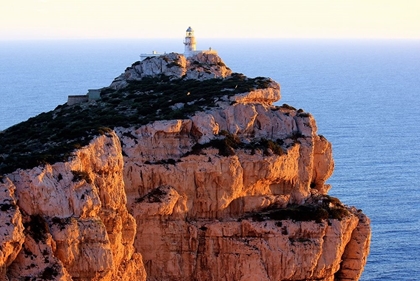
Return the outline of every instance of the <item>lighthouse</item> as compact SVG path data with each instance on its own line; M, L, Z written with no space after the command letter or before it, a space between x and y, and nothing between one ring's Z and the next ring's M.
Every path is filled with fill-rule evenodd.
M193 29L190 27L188 27L187 31L186 29L186 34L184 42L185 47L184 54L186 57L190 57L191 56L195 53L196 49L196 40L195 38Z
M183 43L185 47L184 52L184 56L188 58L189 58L195 55L202 54L212 54L217 55L217 51L211 48L211 47L207 50L196 50L196 40L194 35L194 31L190 26L186 31L186 35ZM143 60L147 58L158 57L164 55L155 51L152 52L154 53L148 54L141 54L140 56L141 60Z

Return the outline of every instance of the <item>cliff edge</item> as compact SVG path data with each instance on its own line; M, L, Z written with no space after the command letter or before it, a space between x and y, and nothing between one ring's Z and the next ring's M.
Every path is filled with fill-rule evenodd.
M316 122L311 114L287 105L277 106L272 104L280 99L280 85L265 77L249 78L231 71L216 54L200 54L187 58L179 54L172 53L134 63L101 92L102 99L70 106L63 105L10 128L0 134L0 201L0 244L0 280L208 280L359 280L369 252L370 222L361 210L343 205L340 200L327 194L331 186L326 183L334 168L331 143L317 132Z

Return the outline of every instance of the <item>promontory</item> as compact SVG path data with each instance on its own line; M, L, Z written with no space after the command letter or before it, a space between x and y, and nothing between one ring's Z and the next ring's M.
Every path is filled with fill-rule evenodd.
M317 132L316 122L311 114L288 105L274 105L280 98L280 85L271 79L263 77L249 78L228 68L219 56L213 53L198 53L188 57L174 52L144 59L129 67L107 87L101 88L95 98L65 104L0 132L0 280L151 280L167 281L326 280L359 280L368 256L371 232L369 220L361 210L342 204L339 199L327 195L331 186L326 183L334 168L331 143Z

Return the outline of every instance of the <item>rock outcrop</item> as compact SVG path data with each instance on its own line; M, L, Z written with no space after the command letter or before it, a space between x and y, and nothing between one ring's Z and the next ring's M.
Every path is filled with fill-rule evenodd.
M146 58L145 60L134 63L132 66L127 68L126 71L114 80L110 87L116 89L122 89L127 86L129 81L140 80L145 77L151 77L163 75L172 79L180 78L202 80L214 78L223 78L229 76L232 72L216 54L199 53L191 57L187 58L183 55L175 53L170 53L162 56Z
M4 279L6 274L6 270L15 259L22 249L22 245L25 240L24 230L21 213L16 203L15 192L15 187L9 179L0 180L0 201L1 199L0 208L0 227L1 231L0 238L0 280Z
M326 194L330 188L326 181L333 173L332 145L322 136L318 135L315 121L311 114L286 105L276 107L272 103L280 99L280 86L270 79L264 85L246 92L228 94L210 106L192 114L187 118L155 121L136 127L116 127L95 138L86 146L74 151L68 161L40 166L30 169L19 169L4 176L0 183L1 203L0 220L1 266L0 278L14 280L29 278L52 280L147 280L165 280L356 280L360 278L369 251L370 235L369 219L360 211L343 205L339 200ZM178 54L170 54L136 63L109 86L121 94L131 81L151 76L200 80L229 77L232 73L216 55L200 54L190 59ZM173 109L190 106L194 103L184 103Z
M11 281L35 278L42 280L129 280L126 276L136 276L135 280L145 280L146 276L140 254L135 252L133 245L136 229L136 222L126 209L126 197L122 175L123 161L118 137L112 133L96 138L89 146L76 151L71 161L38 167L28 170L19 170L7 175L5 186L10 190L15 190L18 203L15 228L15 232L21 232L20 236L16 234L16 247L22 245L22 251L16 251L17 257L4 263L7 268L7 275ZM19 216L23 217L23 226Z

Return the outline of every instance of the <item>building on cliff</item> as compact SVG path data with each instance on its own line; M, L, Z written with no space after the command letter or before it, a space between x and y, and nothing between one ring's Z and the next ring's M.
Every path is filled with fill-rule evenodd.
M201 53L210 54L216 54L217 56L217 51L212 49L211 47L207 50L196 50L196 44L197 46L196 39L194 34L194 30L190 27L186 30L186 35L183 43L184 43L185 48L184 49L184 56L188 58ZM164 54L162 54L155 51L154 50L151 54L147 54L145 53L140 55L141 60L143 60L146 58L159 56Z
M67 105L72 105L84 102L86 102L94 100L99 100L100 98L101 89L89 89L87 94L83 95L69 95L68 98Z
M184 41L185 48L184 51L184 55L187 57L191 57L194 55L202 53L209 54L217 54L217 51L213 50L210 46L209 50L196 50L196 40L194 34L194 30L190 27L188 27Z
M150 57L155 57L163 55L163 54L156 51L151 51L153 52L149 54L145 53L141 54L140 55L141 60L145 60L143 59Z

